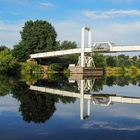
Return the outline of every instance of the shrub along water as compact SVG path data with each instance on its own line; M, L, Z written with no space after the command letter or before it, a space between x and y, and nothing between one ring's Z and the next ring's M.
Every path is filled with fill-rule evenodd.
M1 51L0 52L0 73L4 74L8 74L6 75L11 74L17 73L19 69L19 65L16 60L12 55L9 49L5 48Z

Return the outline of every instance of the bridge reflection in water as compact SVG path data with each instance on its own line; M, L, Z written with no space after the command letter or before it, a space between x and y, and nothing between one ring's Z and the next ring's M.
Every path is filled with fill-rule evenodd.
M119 103L136 104L140 104L140 97L121 96L119 96L115 95L117 94L104 94L100 93L91 91L92 88L94 84L95 80L96 79L88 79L86 80L77 80L79 92L74 92L62 90L53 88L45 87L30 85L30 90L37 91L44 93L48 93L52 94L57 95L68 97L79 98L80 100L80 116L81 120L83 120L89 117L90 115L91 102L96 105L107 106L112 105L114 103ZM88 113L84 114L84 100L88 101L87 102L87 112Z

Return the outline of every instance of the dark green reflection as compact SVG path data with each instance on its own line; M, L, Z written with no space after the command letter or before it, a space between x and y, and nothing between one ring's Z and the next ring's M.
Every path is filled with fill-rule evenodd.
M134 77L134 78L127 76L123 76L125 77L121 76L115 77L116 76L113 76L109 77L103 77L99 79L96 80L93 87L94 91L99 91L103 89L103 85L111 86L116 85L120 86L122 87L130 84L135 85L136 85L140 86L140 76Z
M75 99L67 97L55 96L56 95L46 94L39 92L29 90L29 86L27 85L23 82L17 82L13 87L11 91L12 91L13 97L17 99L21 103L19 108L19 112L20 110L22 117L23 115L23 120L25 120L27 122L42 123L50 119L55 111L56 110L55 103L59 101L60 100L64 103L70 103L75 101Z
M17 79L15 79L12 77L5 77L1 75L0 76L0 96L4 96L10 93L11 89L13 85L16 80Z
M16 84L15 85L12 89L13 97L19 100L21 104L20 105L19 110L21 113L23 117L23 121L24 120L27 122L32 122L39 123L44 122L50 118L52 116L56 109L55 106L55 102L57 102L57 98L50 96L52 95L46 94L42 94L32 91L30 91L28 87L25 83L21 82L20 82Z

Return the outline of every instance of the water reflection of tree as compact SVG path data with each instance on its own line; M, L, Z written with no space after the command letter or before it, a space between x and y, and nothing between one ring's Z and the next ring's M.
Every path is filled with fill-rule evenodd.
M93 90L95 91L99 91L103 89L103 85L105 84L105 78L104 77L100 79L98 79L96 80L93 86Z
M51 115L52 116L56 109L55 104L58 100L57 98L50 96L52 95L46 94L41 94L37 92L29 90L29 88L25 83L21 82L20 82L16 84L15 85L12 89L13 96L21 102L19 110L21 113L23 117L23 121L24 120L27 122L33 122L38 123L45 122L45 121L50 119Z
M94 92L95 91L99 91L102 90L104 85L110 86L117 85L122 87L130 84L135 85L136 85L140 86L140 76L135 77L133 78L129 76L120 76L118 77L112 76L110 77L104 77L100 79L97 79L93 87Z
M135 85L139 84L140 82L140 77L138 77L132 78L128 76L124 76L116 77L110 76L112 77L107 77L106 79L106 83L105 81L106 85L110 86L117 85L122 87L130 84Z
M61 75L56 74L54 75L53 73L53 78L49 79L50 80L46 79L41 79L37 81L35 85L39 86L52 88L57 89L63 90L65 91L78 92L78 90L76 82L72 84L70 84L67 78ZM76 99L71 97L62 96L56 95L51 95L57 97L61 102L66 104L67 103L74 103Z
M50 119L55 111L56 110L55 103L59 101L60 100L64 103L70 103L75 101L75 99L66 97L57 96L45 93L42 93L34 91L29 90L29 88L25 83L22 82L16 83L12 89L13 96L21 102L19 110L21 113L23 117L23 121L24 120L27 122L42 123Z
M19 110L20 111L22 112L23 120L25 120L27 122L32 122L30 121L37 123L42 123L51 118L56 109L55 104L55 98L52 98L52 97L48 95L46 96L47 95L36 94L32 95L34 94L29 94L28 96L27 93L24 97L23 101L21 103Z
M9 94L15 80L16 79L14 79L11 77L9 77L5 76L5 77L1 75L0 76L0 96L4 96L8 94Z
M78 90L76 82L71 84L69 83L68 79L62 77L56 80L54 80L50 79L52 80L45 79L41 79L37 81L35 85L40 86L42 86L52 88L64 90L76 92L78 92Z

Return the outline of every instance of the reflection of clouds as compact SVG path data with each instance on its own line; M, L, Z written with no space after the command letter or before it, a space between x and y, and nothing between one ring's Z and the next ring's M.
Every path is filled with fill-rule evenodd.
M122 96L140 97L140 93L139 90L140 92L140 87L138 86L133 85L129 84L129 86L126 85L122 87L118 85L114 85L110 87L105 85L104 84L102 92L105 93L113 93L118 95L119 97L119 95ZM134 90L135 89L137 90Z
M0 97L0 114L1 114L5 112L18 112L19 104L19 102L17 100L13 98L11 94L7 95L3 97Z
M102 129L115 130L119 130L124 131L122 130L127 131L133 131L140 130L140 125L131 125L119 123L113 122L99 121L89 121L81 126L83 127L81 128L86 129Z
M56 109L55 115L61 117L65 117L69 118L75 116L79 116L79 101L78 100L74 103L70 103L66 104L59 102L60 103L56 103L57 111Z
M123 106L120 104L118 104L115 109L115 106L111 111L110 109L110 114L111 112L112 116L120 117L118 116L130 118L140 119L140 108L139 110L140 105L136 107L136 105L130 105L132 104L127 105L129 104Z
M116 117L121 117L130 118L139 119L140 121L140 105L129 104L125 104L118 103L114 104L110 106L105 107L92 105L92 107L91 111L93 112L92 114L103 116ZM93 117L94 119L94 116Z

